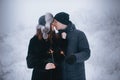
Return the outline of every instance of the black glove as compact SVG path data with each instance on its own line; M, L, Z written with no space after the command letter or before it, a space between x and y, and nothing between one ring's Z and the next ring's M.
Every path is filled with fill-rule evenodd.
M71 55L67 57L65 61L69 64L72 64L76 62L76 56L75 55Z

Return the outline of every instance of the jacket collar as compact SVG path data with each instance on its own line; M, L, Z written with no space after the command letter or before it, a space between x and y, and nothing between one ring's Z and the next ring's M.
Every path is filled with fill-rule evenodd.
M68 33L73 31L77 28L75 26L72 22L70 23L69 23L67 27L65 29L61 30L59 30L59 33L65 32Z

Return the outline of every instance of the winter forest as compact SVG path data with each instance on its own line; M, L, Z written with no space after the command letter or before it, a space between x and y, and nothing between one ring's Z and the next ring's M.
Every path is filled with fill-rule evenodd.
M86 76L87 80L120 80L120 28L120 0L42 0L0 0L0 80L29 80L31 79L32 69L28 69L26 63L26 59L29 41L31 37L35 34L36 30L36 26L38 22L39 17L47 12L51 12L54 15L59 12L66 12L70 14L70 20L76 25L77 29L84 31L88 39L91 51L91 57L85 62Z

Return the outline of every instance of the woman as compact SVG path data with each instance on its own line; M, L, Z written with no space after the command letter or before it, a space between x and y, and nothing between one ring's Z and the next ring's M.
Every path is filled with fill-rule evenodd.
M28 53L26 60L27 60L27 64L28 68L33 68L32 79L33 80L62 80L62 62L64 58L65 54L66 50L65 52L65 47L67 46L67 42L66 39L64 39L59 35L55 33L53 26L50 26L53 24L51 24L53 20L53 18L52 14L48 13L47 14L42 16L39 19L39 23L38 21L39 25L37 27L36 35L32 37L29 44Z

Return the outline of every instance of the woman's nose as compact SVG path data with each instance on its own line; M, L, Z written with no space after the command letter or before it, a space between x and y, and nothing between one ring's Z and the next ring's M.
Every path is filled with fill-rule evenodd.
M54 21L53 23L52 21L52 25L55 25Z

